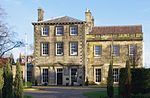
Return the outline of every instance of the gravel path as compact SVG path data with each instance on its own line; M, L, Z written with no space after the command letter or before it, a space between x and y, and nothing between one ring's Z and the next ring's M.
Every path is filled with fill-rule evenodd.
M40 90L25 90L25 94L30 95L35 97L33 98L88 98L82 95L84 94L82 93L86 92L99 91L103 91L107 89L103 88L98 88L82 87L61 87L55 86L57 87L34 87L32 88L38 89Z

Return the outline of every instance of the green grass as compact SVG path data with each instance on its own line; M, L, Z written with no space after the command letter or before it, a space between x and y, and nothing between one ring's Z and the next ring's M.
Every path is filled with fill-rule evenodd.
M24 95L24 98L35 98L33 97L28 95Z
M87 98L100 98L100 96L103 97L107 97L107 90L105 91L101 91L91 92L87 92L82 95L89 97ZM118 88L114 88L114 94L117 95L118 95Z

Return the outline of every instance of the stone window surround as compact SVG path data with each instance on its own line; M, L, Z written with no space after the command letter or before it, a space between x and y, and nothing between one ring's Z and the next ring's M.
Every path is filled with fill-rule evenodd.
M41 45L41 51L40 49L41 56L48 56L49 54L49 42L41 42L40 45L41 43L40 47ZM45 51L47 50L47 52L46 53L42 52L44 51L43 47L43 44L47 44L48 46L46 50Z
M94 45L94 57L98 57L102 55L102 45ZM99 49L99 54L96 54L96 49L95 51L96 47L99 47L100 51Z
M111 44L111 51L113 51L114 52L110 54L116 57L119 56L120 56L120 47L121 46L117 45L114 44L113 46ZM113 48L113 50L112 50L112 46ZM114 50L117 49L119 50Z
M43 26L45 27L41 27L41 36L44 37L49 36L49 26Z
M64 28L63 25L58 25L58 26L55 26L55 34L56 36L63 36L64 35ZM58 34L58 32L57 32L58 30L57 30L59 28L59 33L61 32L61 34ZM62 31L60 31L62 29ZM62 28L60 29L60 28Z
M43 70L46 69L48 70L48 81L49 81L49 68L47 67L41 67L41 76L42 74L41 79L42 84L47 83L49 82L47 82L43 82Z
M55 45L55 55L58 56L63 56L64 54L64 42L56 42ZM61 54L56 53L58 52L57 48L58 49L58 47L57 47L58 45L56 45L61 43L62 45L62 47L59 47L61 49L59 51L61 51Z
M129 56L133 56L136 55L136 52L137 52L137 45L136 44L130 44L128 48L129 49ZM133 52L134 51L134 53L131 52L132 50L131 50L131 46L134 46L132 48L134 48ZM134 54L135 53L135 54Z
M77 36L78 34L78 25L71 25L69 28L69 32L71 33L68 33L72 36ZM70 32L72 31L72 28L77 28L73 30L75 31L74 32ZM75 32L76 29L76 34Z
M69 44L69 52L70 56L78 56L78 42L76 41L70 41ZM71 49L72 51L71 46L72 43L76 43L77 45L77 53L75 54L70 53L72 52Z
M94 67L94 81L96 84L100 84L102 81L102 67ZM101 82L96 82L96 69L101 69Z

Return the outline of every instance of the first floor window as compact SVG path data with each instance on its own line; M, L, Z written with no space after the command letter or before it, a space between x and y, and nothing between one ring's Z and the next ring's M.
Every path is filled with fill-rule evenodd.
M71 71L71 82L74 83L72 82L77 82L77 68L72 68Z
M70 29L70 35L77 35L78 33L78 31L77 26L71 26Z
M112 55L115 56L119 56L120 54L120 49L119 45L113 45L112 49L114 49L110 51L112 51Z
M95 69L95 82L101 82L101 69Z
M63 51L64 53L63 48L63 42L57 42L56 45L56 55L63 55Z
M100 56L102 52L102 47L100 46L95 46L94 49L94 56Z
M136 55L136 45L129 45L129 55L132 56Z
M42 56L46 56L49 55L49 43L47 42L41 44L41 50L42 48L41 52Z
M119 82L119 70L120 69L116 68L114 69L113 70L113 78L114 82Z
M63 31L63 26L56 26L56 35L63 35L64 29Z
M76 42L71 42L70 45L70 55L77 55L78 53L78 43Z
M48 83L48 69L43 69L43 81L44 83Z
M49 27L47 26L43 27L41 29L42 34L40 35L44 36L48 36L49 34Z

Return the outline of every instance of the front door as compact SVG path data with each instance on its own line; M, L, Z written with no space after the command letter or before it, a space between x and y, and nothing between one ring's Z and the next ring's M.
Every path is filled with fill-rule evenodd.
M58 69L57 70L57 85L62 85L63 77L62 69L60 68Z

